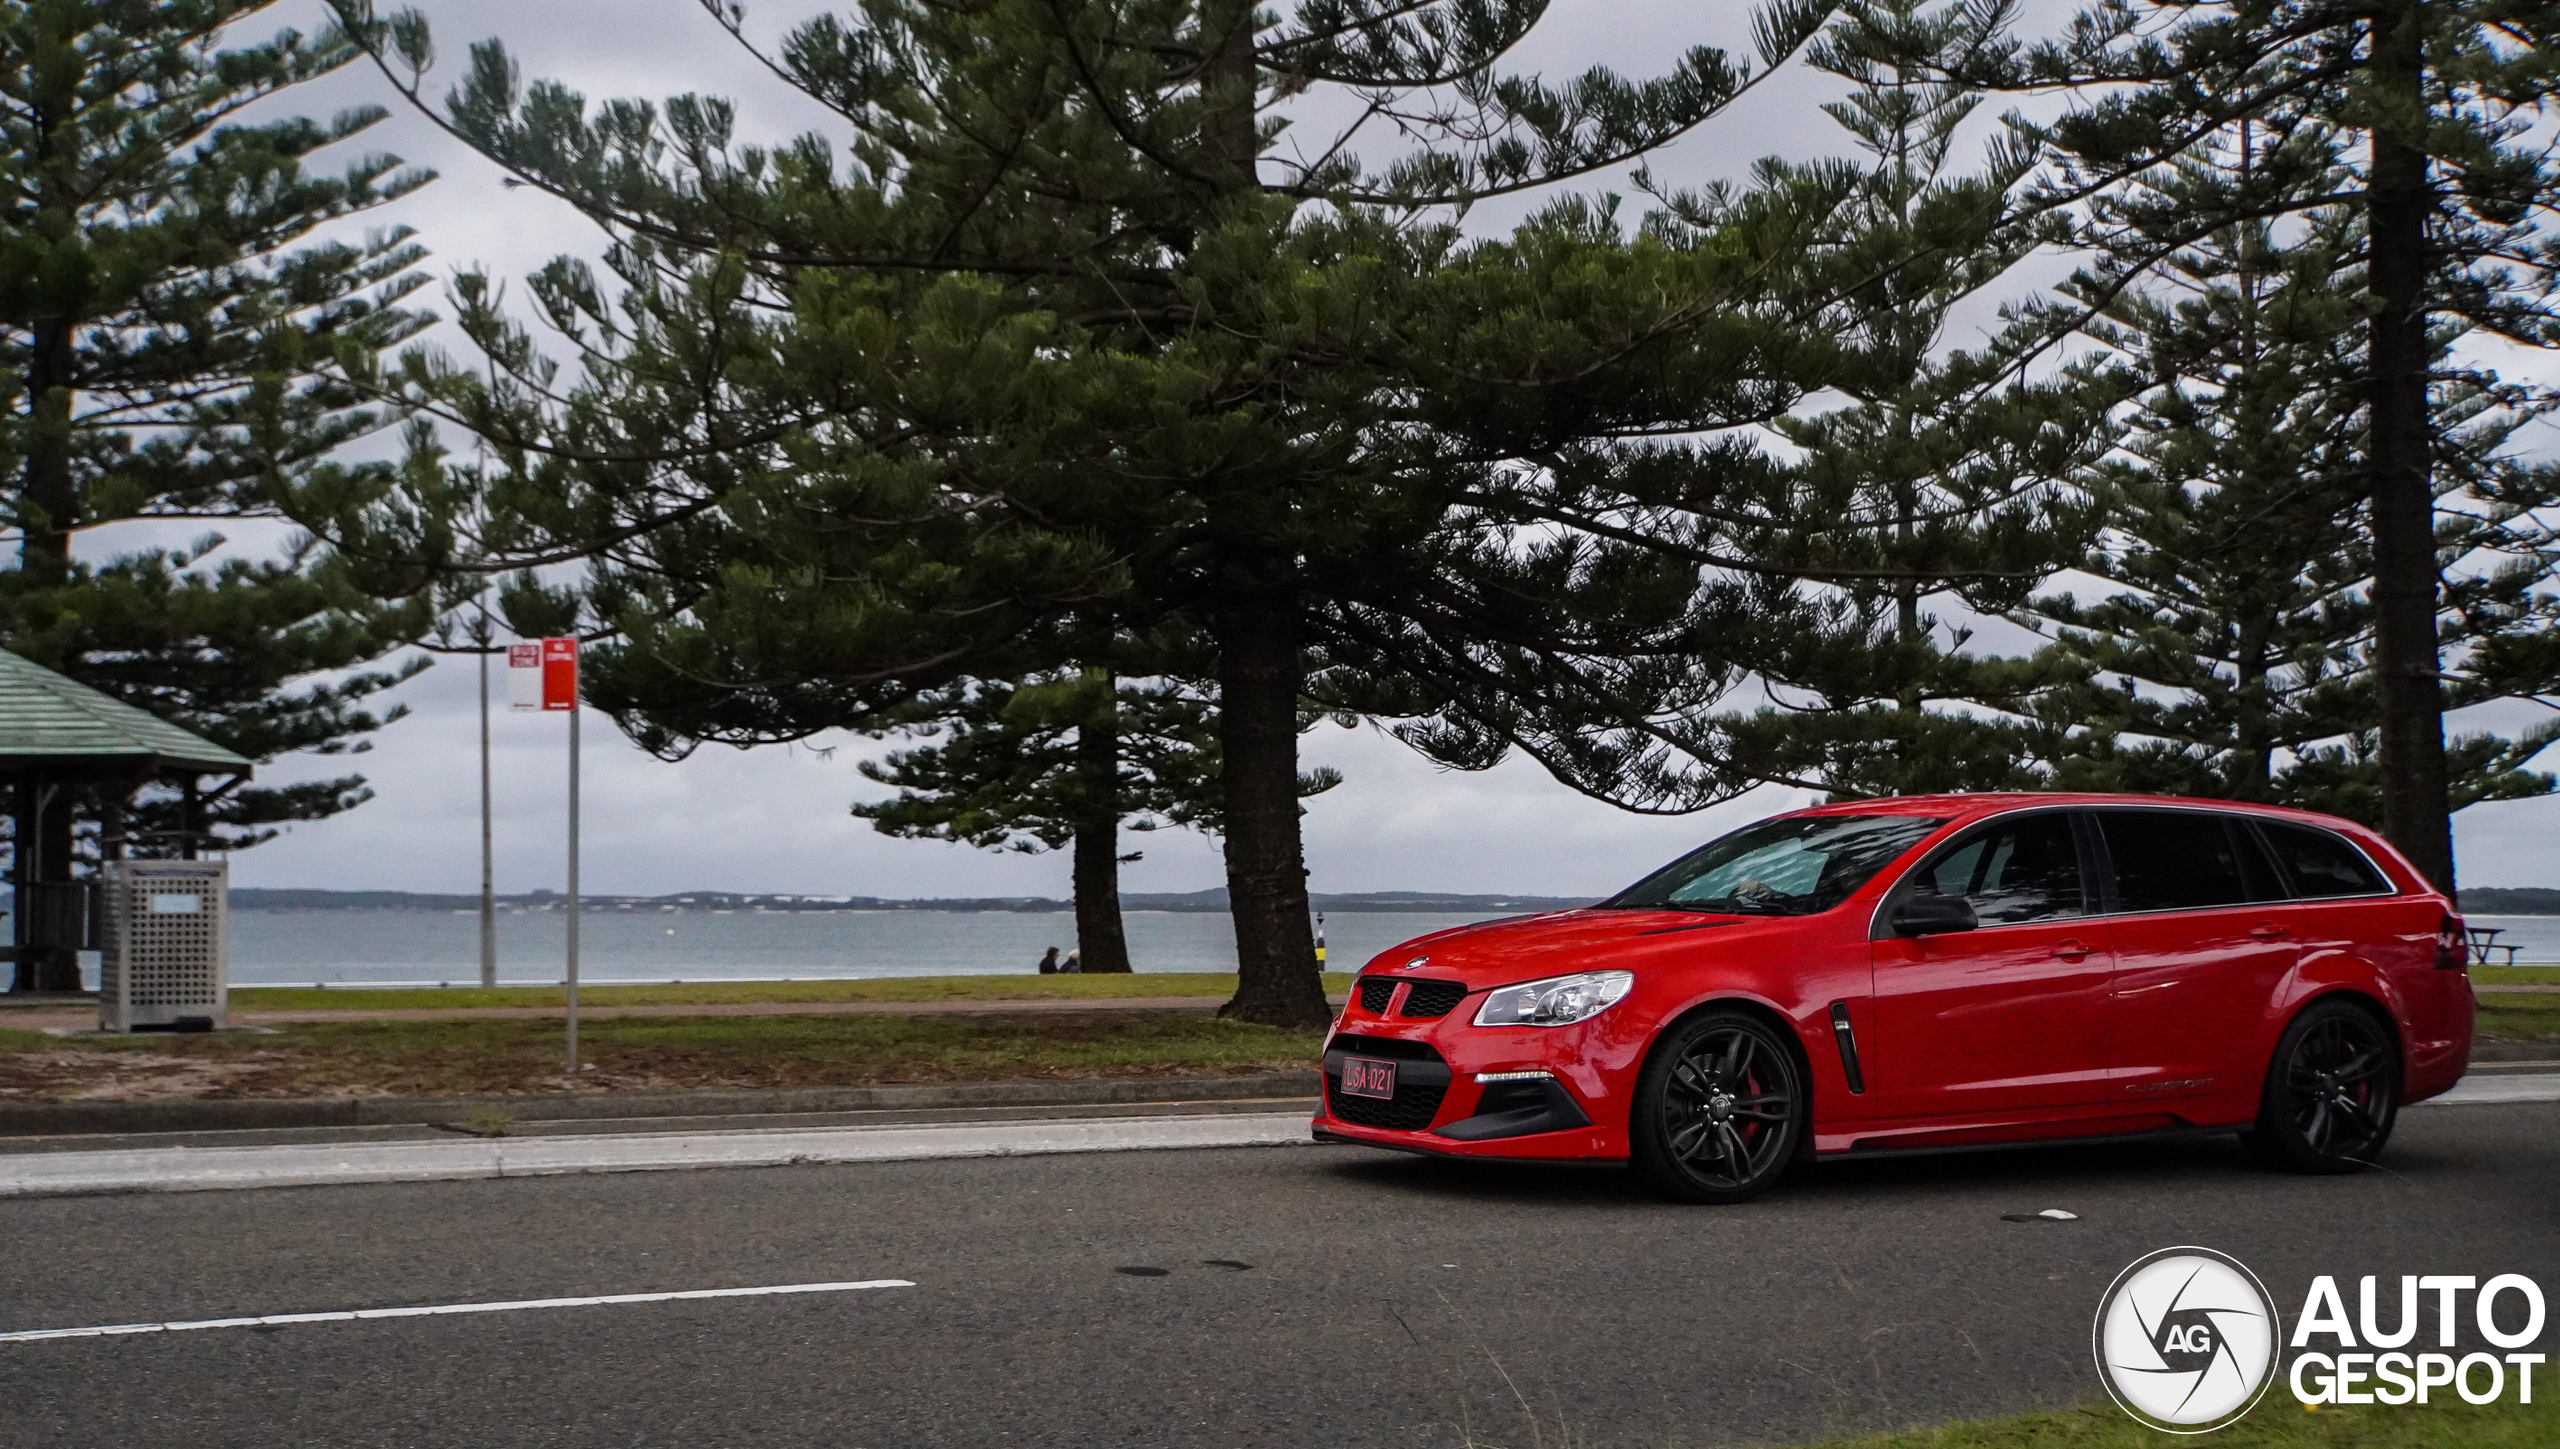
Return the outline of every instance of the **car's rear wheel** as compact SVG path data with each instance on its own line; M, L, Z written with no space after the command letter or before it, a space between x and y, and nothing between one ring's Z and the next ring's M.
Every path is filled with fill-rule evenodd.
M1682 1021L1658 1041L1639 1079L1631 1111L1631 1165L1657 1188L1680 1201L1733 1204L1755 1196L1777 1181L1796 1155L1809 1119L1809 1100L1796 1059L1775 1029L1756 1016L1739 1012L1713 1012Z
M2243 1138L2253 1152L2272 1166L2303 1173L2344 1173L2368 1164L2378 1156L2392 1132L2400 1096L2400 1057L2390 1029L2368 1010L2345 1001L2323 1000L2300 1012L2279 1040L2265 1083L2256 1127Z

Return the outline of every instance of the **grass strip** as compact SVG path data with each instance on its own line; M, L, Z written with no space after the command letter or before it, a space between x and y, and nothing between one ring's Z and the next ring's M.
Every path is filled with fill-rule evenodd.
M2477 1037L2493 1040L2538 1042L2560 1041L2560 993L2550 994L2480 995L2475 1028Z
M2478 984L2519 984L2560 985L2560 966L2472 966L2471 978Z
M807 981L707 981L631 986L581 986L581 1005L622 1006L764 1003L1103 1000L1137 997L1230 998L1238 983L1234 973L1162 973L1092 975L950 976ZM242 986L230 990L230 1004L236 1010L387 1010L476 1007L562 1007L565 995L560 987L332 988ZM1329 993L1348 992L1350 973L1328 973L1324 979Z
M1104 1015L641 1017L583 1022L581 1089L771 1088L941 1081L1137 1076L1183 1071L1235 1072L1312 1065L1321 1039L1180 1011ZM563 1028L554 1020L396 1020L298 1023L275 1035L59 1038L28 1031L0 1031L0 1099L223 1099L359 1095L442 1096L563 1091Z
M2203 1439L2148 1429L2111 1404L2064 1411L2034 1413L1828 1442L1817 1449L2149 1449L2208 1444L2214 1449L2526 1449L2560 1447L2560 1408L2545 1398L2532 1405L2516 1404L2511 1393L2496 1404L2475 1407L2442 1393L2425 1406L2323 1406L2308 1412L2278 1386L2244 1419Z

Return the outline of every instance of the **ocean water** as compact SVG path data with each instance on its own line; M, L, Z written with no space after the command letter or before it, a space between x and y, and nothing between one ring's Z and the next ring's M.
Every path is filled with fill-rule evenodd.
M749 913L589 913L581 917L581 978L586 981L804 977L852 978L1032 972L1044 948L1074 946L1073 917L1067 913L945 912L920 911ZM243 910L231 915L231 979L238 984L477 982L477 914L346 910ZM1234 970L1233 923L1224 913L1132 912L1125 918L1134 964L1140 972ZM1451 914L1384 912L1331 914L1325 922L1331 969L1356 970L1373 956L1406 940L1483 917ZM565 916L503 912L499 918L499 975L508 982L557 982L562 974ZM2560 916L2474 916L2469 925L2500 928L2522 963L2560 963ZM95 986L94 957L85 974Z
M807 977L858 978L967 974L1031 974L1045 948L1075 946L1074 918L1068 913L902 911L589 913L580 916L581 981ZM231 981L242 985L383 982L478 982L477 913L327 910L241 910L230 916ZM1134 965L1139 972L1233 971L1235 964L1232 922L1225 913L1131 912L1124 919ZM1328 961L1332 969L1355 970L1377 952L1419 935L1484 917L1423 913L1360 913L1327 916ZM498 975L505 981L557 982L563 973L566 916L546 913L500 913Z

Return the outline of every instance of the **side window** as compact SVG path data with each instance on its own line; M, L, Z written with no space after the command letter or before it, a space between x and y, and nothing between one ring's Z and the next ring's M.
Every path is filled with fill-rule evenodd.
M2209 908L2284 897L2246 830L2234 830L2227 816L2203 811L2103 810L2097 815L2114 871L2119 909L2130 912Z
M2289 894L2271 856L2247 821L2232 817L2227 824L2239 856L2247 899L2252 902L2268 902L2286 900Z
M1964 838L1918 871L1918 888L1921 892L1969 899L1984 926L2012 924L2087 914L2086 898L2069 814L2057 812L1995 822Z
M2305 898L2319 898L2391 893L2391 885L2359 850L2332 832L2316 828L2272 821L2260 821L2261 831L2289 873L2298 894Z

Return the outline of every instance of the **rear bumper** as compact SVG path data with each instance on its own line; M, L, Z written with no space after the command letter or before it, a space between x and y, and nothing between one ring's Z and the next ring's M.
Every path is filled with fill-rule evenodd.
M2429 973L2425 984L2433 988L2434 1001L2412 1000L2404 1004L2403 1031L2407 1054L2404 1072L2404 1102L2422 1101L2450 1090L2466 1073L2475 1044L2476 996L2467 970Z

